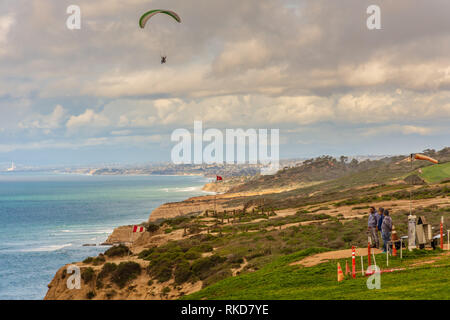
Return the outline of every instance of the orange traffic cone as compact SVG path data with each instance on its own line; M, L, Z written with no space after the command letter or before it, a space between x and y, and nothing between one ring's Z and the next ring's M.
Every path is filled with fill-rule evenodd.
M349 275L349 271L350 273L349 268L348 261L346 261L346 267L344 268L346 268L345 272L345 276Z
M341 268L340 263L337 263L337 278L338 282L340 282L344 280L344 275Z
M396 257L397 255L396 242L398 239L397 233L395 229L395 226L393 226L392 229L392 238L391 236L392 242L392 256Z

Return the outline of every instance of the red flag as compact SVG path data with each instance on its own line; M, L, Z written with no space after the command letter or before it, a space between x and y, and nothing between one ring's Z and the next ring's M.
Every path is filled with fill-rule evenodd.
M216 181L221 181L224 179L220 176L216 176Z
M139 227L136 225L134 225L133 228L133 233L137 232L141 233L139 232L144 232L144 227Z

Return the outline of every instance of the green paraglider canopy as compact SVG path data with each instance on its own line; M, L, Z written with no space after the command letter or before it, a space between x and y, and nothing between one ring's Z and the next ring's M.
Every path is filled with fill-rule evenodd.
M144 28L149 19L150 19L157 14L161 14L159 13L165 14L170 16L174 19L179 23L181 23L181 19L178 14L172 11L168 10L163 10L157 9L159 10L151 10L147 12L142 15L139 21L139 26L142 28Z

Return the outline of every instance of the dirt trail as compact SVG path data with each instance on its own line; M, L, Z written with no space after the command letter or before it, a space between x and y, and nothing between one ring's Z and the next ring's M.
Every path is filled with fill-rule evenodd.
M352 249L344 249L346 250L341 250L325 252L310 256L303 259L290 264L291 265L302 265L306 267L309 267L317 265L321 263L327 262L330 260L340 259L351 258L352 254ZM368 248L356 248L356 257L363 256L367 256L368 252ZM374 249L370 250L376 254L382 253L383 252L379 249L372 248Z

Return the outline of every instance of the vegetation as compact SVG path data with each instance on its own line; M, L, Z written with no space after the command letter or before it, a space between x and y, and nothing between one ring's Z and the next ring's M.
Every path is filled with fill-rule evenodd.
M106 260L103 254L100 254L100 255L94 258L95 257L89 257L84 260L83 259L83 263L88 264L93 264L95 266L103 264Z
M147 224L147 232L184 230L183 239L146 249L138 254L138 258L147 261L146 274L148 287L156 282L163 283L164 289L160 292L150 293L167 297L169 293L180 296L183 284L202 281L204 290L185 298L205 299L326 299L381 298L365 287L366 278L359 276L357 280L336 284L336 260L307 268L289 265L311 254L325 251L367 246L367 208L378 203L389 204L388 208L399 236L407 235L407 217L409 213L401 200L446 199L450 194L450 183L443 183L443 169L420 162L408 163L400 162L403 157L392 157L376 161L350 162L343 158L339 160L327 156L307 161L297 168L285 169L275 175L249 179L236 190L251 190L257 184L264 182L264 187L287 186L299 179L303 186L283 192L249 196L230 197L221 204L225 211L201 213L159 221L159 225ZM425 275L424 266L417 268L412 264L437 256L439 252L416 251L411 253L406 251L404 260L393 259L390 265L408 269L399 273L383 275L383 286L387 291L386 297L395 298L404 297L414 299L442 295L443 288L438 273L434 270L430 280L408 284L417 274ZM110 281L123 288L141 273L141 266L135 262L109 263L99 257L85 259L86 264L104 264L96 279L97 289L111 289ZM414 215L423 216L438 231L440 216L450 213L450 207L443 201L435 201L441 203L420 207L414 206ZM418 167L422 167L428 183L433 175L439 176L435 184L412 186L405 183L405 177L417 172ZM129 248L121 244L104 252L106 257L124 257L130 254ZM435 158L450 160L450 148L440 152L426 151ZM436 263L448 278L448 258L439 258ZM84 271L89 282L95 278L95 273L89 276L90 271ZM172 291L168 291L168 281L173 279ZM419 290L415 293L408 293L407 287ZM383 255L377 258L383 268ZM128 289L132 290L136 287L131 283Z
M450 278L450 259L449 255L439 257L439 262L434 266L419 263L441 254L439 250L435 252L428 252L421 250L412 253L404 252L404 259L394 258L390 260L390 267L407 269L403 271L381 274L381 290L369 290L366 285L367 278L357 273L357 279L348 279L338 284L336 277L337 270L335 261L324 263L311 267L291 266L290 264L323 249L313 249L304 250L278 259L259 270L236 277L230 277L205 288L200 291L184 297L181 299L219 299L223 300L254 299L354 299L435 299L446 300L450 299L450 293L447 282L441 280ZM378 254L377 261L382 269L386 269L384 254ZM341 265L345 265L345 260L340 260Z
M141 268L139 264L138 263L129 261L130 262L121 262L117 267L112 273L112 278L111 276L112 281L116 284L121 288L122 288L131 280L136 278L141 272Z
M82 268L81 271L81 277L85 283L88 283L92 281L95 277L95 271L90 267L86 268Z
M445 180L450 178L450 162L445 163L431 166L424 168L423 167L423 172L420 176L424 179L429 183L437 183Z
M111 248L107 250L104 254L109 257L122 257L131 254L131 252L128 247L122 244L119 244L121 245L111 247Z

